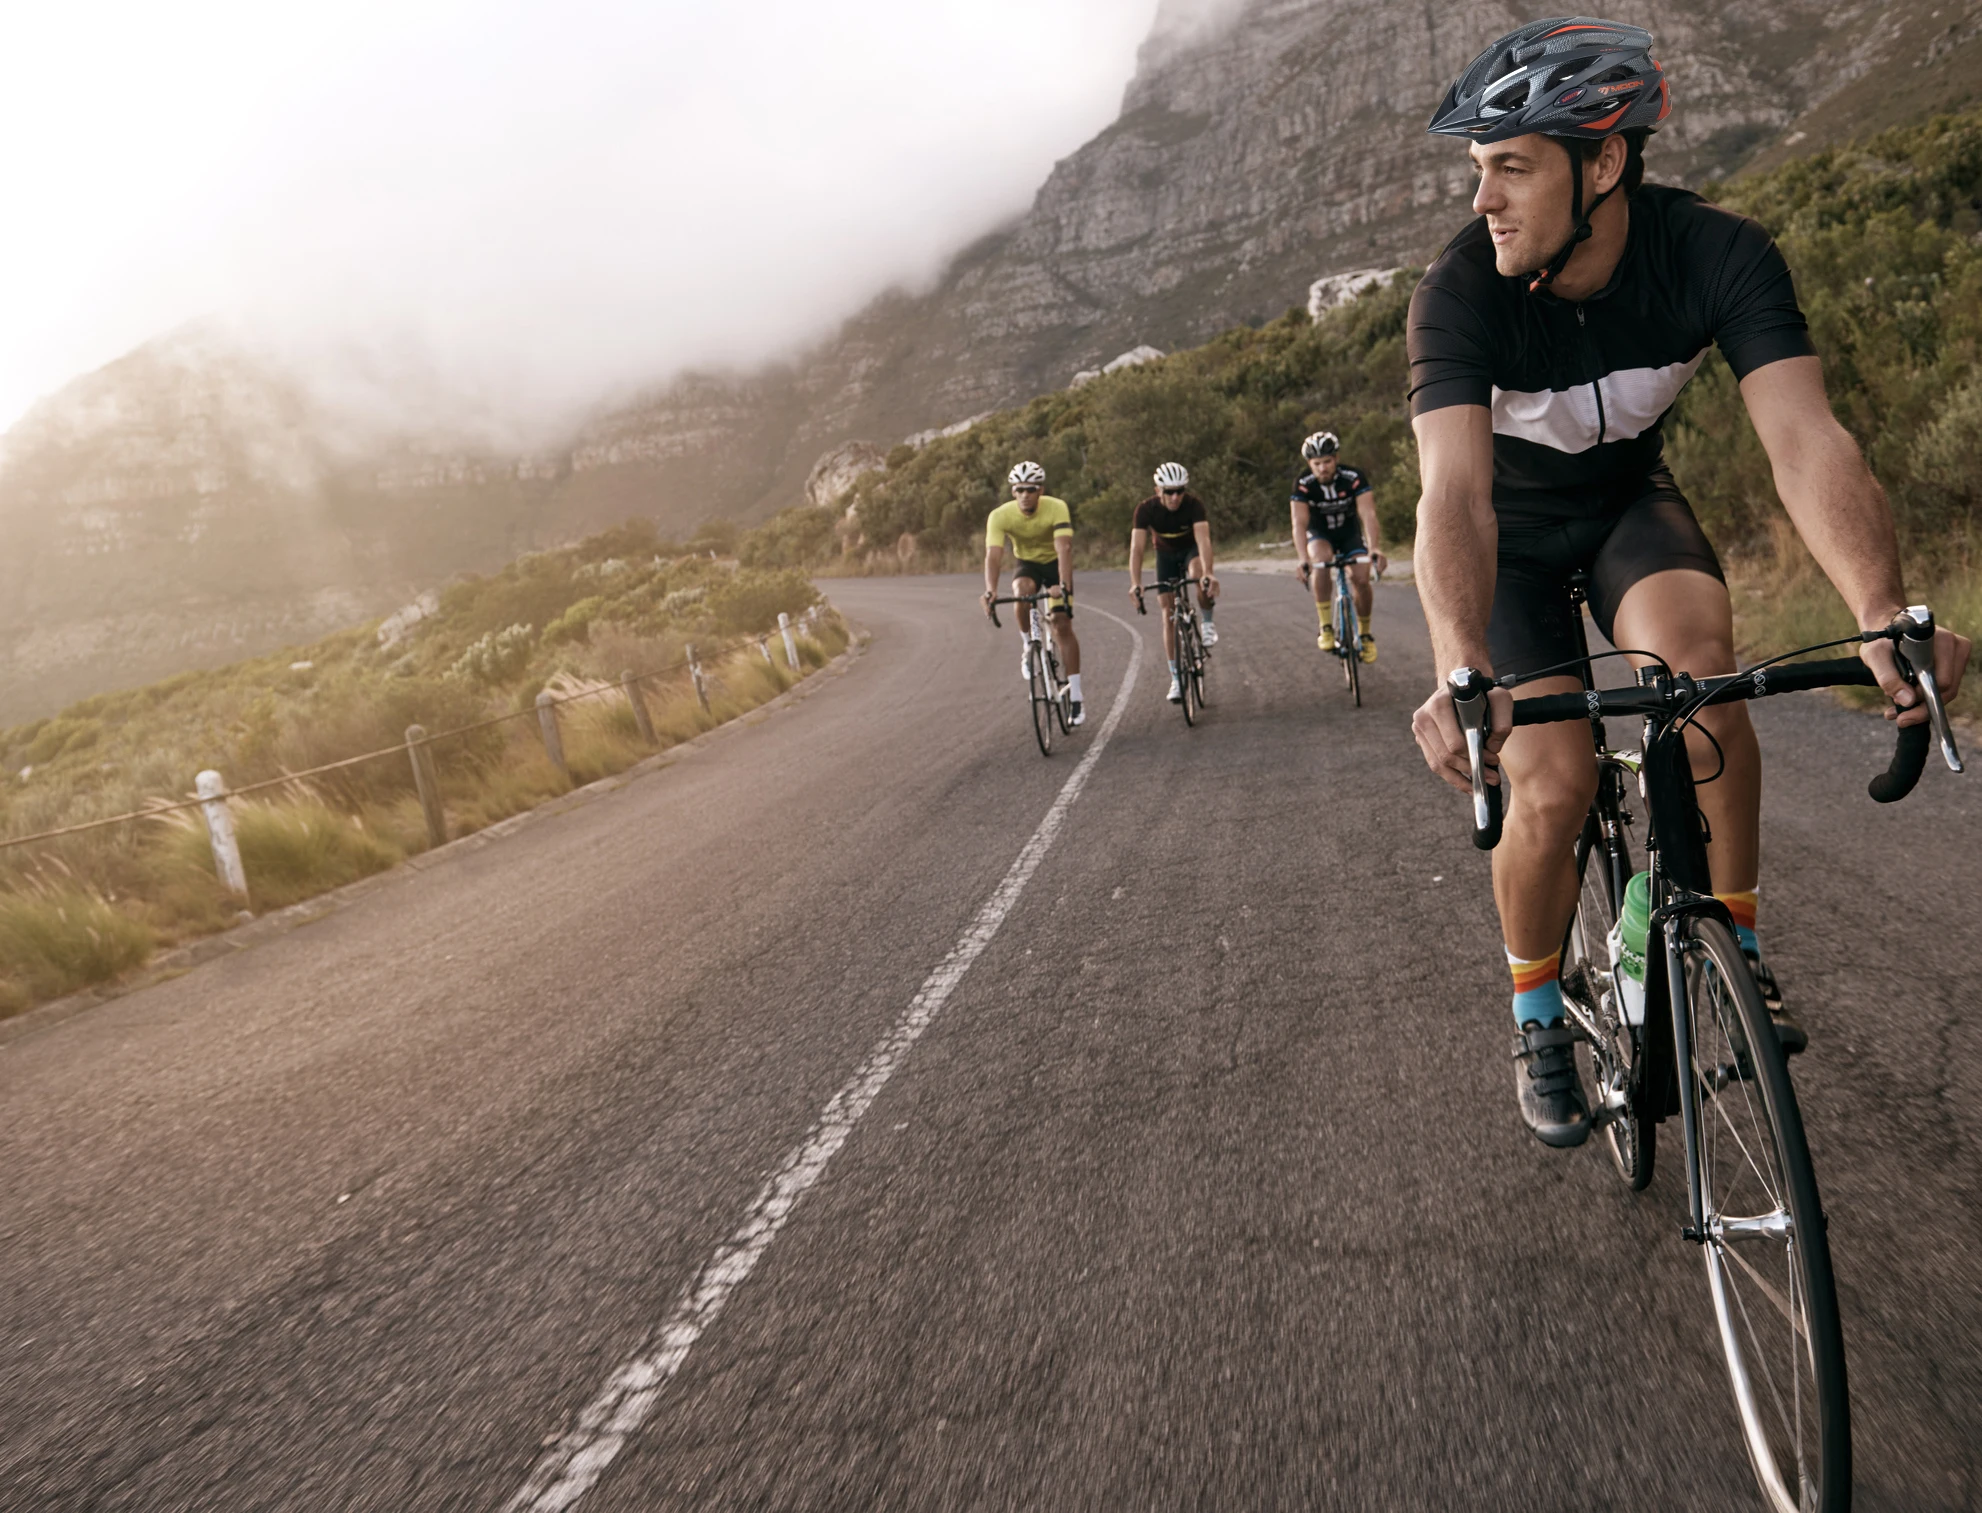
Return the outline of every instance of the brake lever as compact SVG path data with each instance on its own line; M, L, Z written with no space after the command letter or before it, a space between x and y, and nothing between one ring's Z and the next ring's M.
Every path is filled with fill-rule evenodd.
M1934 672L1935 623L1931 610L1925 605L1909 606L1894 622L1895 644L1902 667L1920 689L1927 703L1932 725L1948 768L1958 775L1966 770L1956 746Z
M1476 848L1489 851L1497 845L1502 831L1504 795L1500 786L1487 783L1485 776L1485 743L1489 718L1488 680L1474 668L1460 668L1449 673L1448 688L1467 744L1474 810L1473 838Z

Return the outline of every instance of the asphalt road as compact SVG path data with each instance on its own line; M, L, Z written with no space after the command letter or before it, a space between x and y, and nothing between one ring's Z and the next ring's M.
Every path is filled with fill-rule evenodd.
M1157 620L1130 615L1119 575L1083 575L1090 726L1049 761L1033 750L1010 637L983 626L967 579L833 583L873 643L833 687L620 792L381 890L315 924L0 1049L0 1505L8 1509L501 1509L626 1363L645 1359L774 1173L893 1030L983 912L1094 741L1131 659L1131 625L1148 647L1123 717L1005 917L757 1256L577 1504L584 1509L1275 1508L1739 1509L1754 1506L1697 1255L1681 1238L1677 1161L1633 1197L1597 1148L1549 1153L1522 1132L1512 1101L1505 977L1485 877L1459 801L1423 772L1405 727L1430 665L1411 590L1384 587L1366 709L1351 710L1288 578L1230 576L1207 721L1192 731L1164 700ZM1889 740L1878 723L1800 696L1758 706L1769 771L1762 931L1814 1045L1796 1068L1839 1264L1856 1417L1859 1508L1916 1512L1982 1507L1982 1223L1978 1223L1982 781L1932 772L1912 801L1884 811L1863 796Z

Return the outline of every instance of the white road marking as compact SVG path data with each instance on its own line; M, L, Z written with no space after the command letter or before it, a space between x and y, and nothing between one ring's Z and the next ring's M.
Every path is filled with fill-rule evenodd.
M804 1195L815 1183L1013 909L1058 834L1128 706L1144 652L1141 634L1121 617L1089 607L1127 630L1133 640L1130 661L1109 714L1021 853L940 965L929 975L900 1020L827 1104L807 1136L782 1160L737 1227L685 1291L650 1348L615 1370L601 1391L534 1466L521 1489L504 1505L504 1513L549 1513L570 1508L587 1492L654 1410L661 1391L760 1260Z

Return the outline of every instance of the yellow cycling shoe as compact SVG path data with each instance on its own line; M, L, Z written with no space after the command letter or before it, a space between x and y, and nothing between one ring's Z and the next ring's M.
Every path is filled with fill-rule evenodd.
M1372 634L1364 633L1360 636L1359 649L1359 660L1365 664L1373 664L1377 659L1378 654L1376 643Z
M1335 651L1337 644L1335 632L1333 627L1324 625L1317 638L1317 644L1320 649L1326 652Z

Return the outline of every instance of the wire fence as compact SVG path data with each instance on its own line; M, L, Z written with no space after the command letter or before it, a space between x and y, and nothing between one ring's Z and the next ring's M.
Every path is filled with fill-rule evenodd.
M535 718L543 722L545 709L621 693L630 698L638 685L688 672L704 711L710 707L695 646L690 642L682 659L642 672L626 672L619 681L562 695L541 692L530 708L507 712L431 734L422 734L379 749L236 787L222 787L192 799L160 802L125 813L0 840L0 852L197 808L210 809L214 803L296 783L387 757L413 757L422 748L430 752L434 744L514 721ZM793 631L812 629L825 609L817 604L794 623L781 613L779 625L791 671L799 671ZM770 661L769 634L741 637L715 650L716 661L756 647ZM565 766L553 732L546 731L546 741L559 768Z

